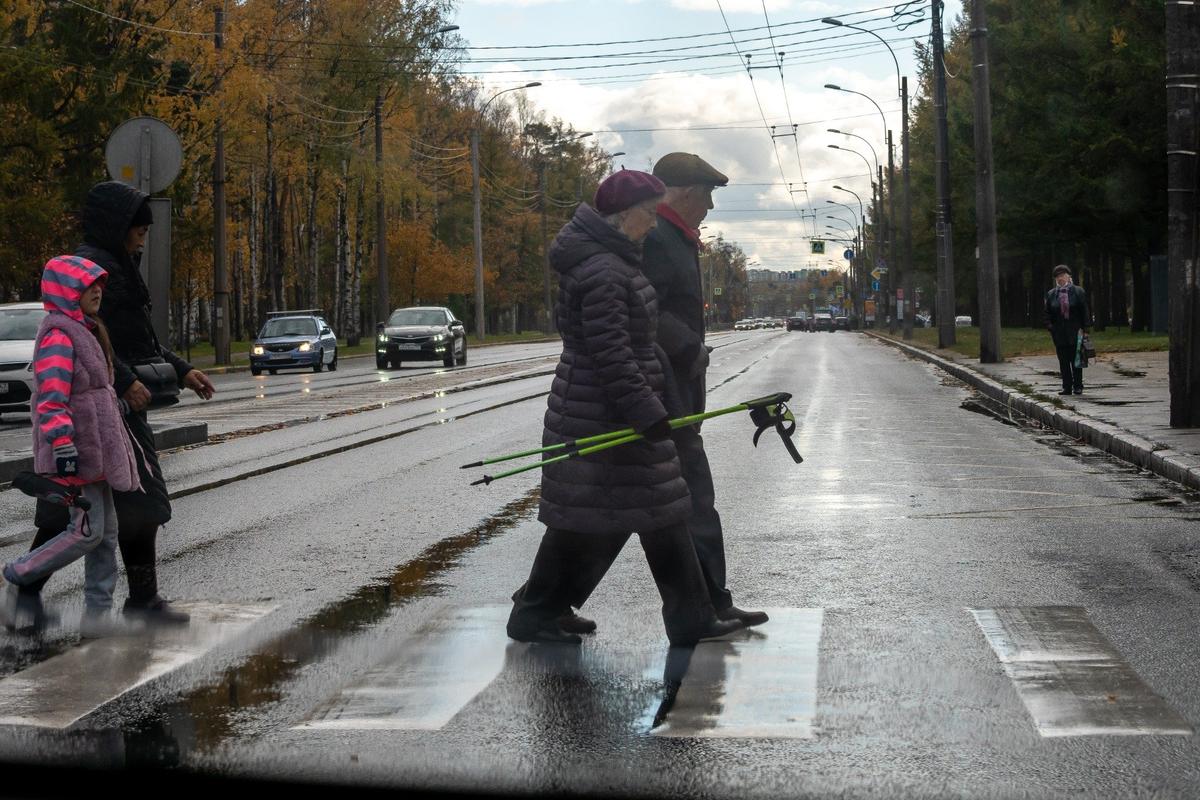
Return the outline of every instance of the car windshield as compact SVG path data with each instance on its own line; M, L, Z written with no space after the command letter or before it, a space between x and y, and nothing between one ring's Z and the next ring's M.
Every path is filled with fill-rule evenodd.
M439 310L429 309L402 309L394 312L388 319L388 326L439 326L444 325L448 322L445 313Z
M315 336L317 332L317 324L312 318L279 318L270 320L263 326L260 338L270 338L288 336Z
M32 340L36 338L39 325L47 312L42 309L34 309L6 309L0 310L0 341L9 341Z

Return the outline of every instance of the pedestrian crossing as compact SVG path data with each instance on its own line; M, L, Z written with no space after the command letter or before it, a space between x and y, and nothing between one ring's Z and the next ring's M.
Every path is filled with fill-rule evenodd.
M437 731L454 724L458 717L530 699L510 690L522 670L560 671L578 693L600 685L634 687L638 680L651 687L642 714L632 722L633 733L657 738L818 739L822 700L821 649L830 619L823 608L769 608L770 623L691 648L667 647L656 638L625 642L618 631L589 638L582 647L517 643L504 634L509 605L449 608L428 618L325 697L312 698L307 712L287 724L298 735L343 731ZM1006 676L1014 690L1011 702L1023 704L1032 729L1043 737L1190 735L1194 729L1182 715L1148 686L1080 606L1043 606L958 609L973 619L979 634L968 646L992 650L983 667ZM249 629L274 607L263 605L190 604L191 626L90 641L0 680L0 725L66 728L142 684L172 672Z

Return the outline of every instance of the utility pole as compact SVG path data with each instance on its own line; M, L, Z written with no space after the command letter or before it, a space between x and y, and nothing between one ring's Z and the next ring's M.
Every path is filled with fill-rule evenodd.
M214 240L213 246L214 266L214 318L213 341L216 365L231 364L229 314L229 301L226 247L226 229L225 164L222 117L218 114L215 127L215 148L213 174ZM218 96L221 88L223 66L221 55L223 48L224 9L219 7L215 10L214 46L217 56L216 85L214 91Z
M471 129L470 150L472 169L473 214L475 285L475 320L476 336L481 342L485 337L484 290L482 246L481 197L479 159L479 125L477 124Z
M934 99L936 115L935 156L936 213L935 217L938 273L936 310L939 348L947 348L956 343L955 322L955 300L951 204L950 195L949 152L947 118L947 101L942 24L942 0L932 0L932 45L934 88Z
M376 224L377 282L376 311L376 324L385 323L390 313L390 277L388 269L387 248L387 223L383 184L383 96L380 90L376 95L374 111L375 139ZM358 302L356 297L353 302Z
M880 283L883 292L876 291L876 325L881 328L889 307L887 296L890 291L890 271L884 255L887 242L890 237L887 218L885 211L885 196L882 166L877 168L878 176L878 203L877 207L880 233L877 239L876 266L882 263L886 271Z
M991 123L989 53L985 0L973 0L971 5L974 109L974 134L976 177L976 212L978 259L978 290L981 364L1002 362L998 272L998 249L995 218L995 198Z
M1196 201L1200 186L1198 155L1200 148L1200 91L1200 8L1191 0L1166 0L1166 47L1168 210L1168 260L1170 296L1169 325L1169 343L1170 426L1177 428L1200 427L1200 278L1196 274L1200 264L1200 210Z
M542 152L538 167L540 219L542 246L544 295L543 300L545 317L544 322L544 332L549 333L555 330L553 302L551 291L551 274L548 249L548 238L546 160Z
M901 283L904 299L902 306L903 312L903 339L912 340L915 315L914 272L912 242L912 225L910 179L910 151L907 76L901 82L902 116L902 156L903 200L903 228L904 270Z
M895 276L897 270L895 233L897 229L896 218L894 154L893 138L891 130L887 130L888 164L888 203L889 225L888 250L888 288L890 317L889 326L889 332L895 335L898 325L898 307L895 292L898 282Z

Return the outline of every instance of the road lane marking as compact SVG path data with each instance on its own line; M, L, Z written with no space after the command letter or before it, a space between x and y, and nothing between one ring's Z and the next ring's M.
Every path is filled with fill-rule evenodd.
M669 664L667 668L687 669L661 724L651 730L652 735L665 737L742 738L812 738L816 701L820 642L823 620L822 608L766 608L771 618L767 625L730 636L728 641L703 642L696 646L686 667ZM681 648L672 648L672 655L687 655Z
M257 604L222 604L197 602L173 604L191 615L191 622L185 626L132 629L126 633L90 641L0 680L0 724L60 729L65 728L137 687L193 661L216 646L238 635L278 606Z
M1098 735L1191 735L1193 728L1144 683L1091 621L1082 607L1051 606L969 609L1016 688L1037 729L1043 737Z
M308 719L296 725L292 729L321 730L373 729L378 730L439 730L500 674L509 642L505 626L512 605L453 610L419 629L398 647L394 657L376 666L318 707Z

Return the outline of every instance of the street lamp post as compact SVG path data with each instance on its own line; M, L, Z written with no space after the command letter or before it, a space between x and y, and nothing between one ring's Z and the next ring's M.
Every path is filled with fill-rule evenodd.
M854 283L856 290L856 295L862 295L865 290L865 271L864 266L870 263L870 259L865 256L866 246L866 223L862 198L855 192L835 184L832 188L852 194L859 203L859 217L861 225L861 236ZM875 230L875 251L878 247L878 224L876 221ZM855 296L855 307L858 308L858 303L864 298ZM872 181L872 190L874 193L874 181Z
M872 36L885 46L893 59L896 70L898 89L902 107L902 164L904 201L904 268L902 278L902 287L905 294L903 307L903 338L911 340L915 313L912 294L913 288L913 275L911 227L911 201L909 159L909 133L907 77L902 77L894 50L879 33L827 16L822 22L829 25L849 28Z
M476 338L482 340L485 335L484 277L482 251L481 190L479 151L480 129L483 117L488 107L497 97L508 92L540 86L540 82L531 82L519 87L514 87L495 93L483 106L477 115L471 133L471 155L473 206L473 229L475 273L475 317Z

